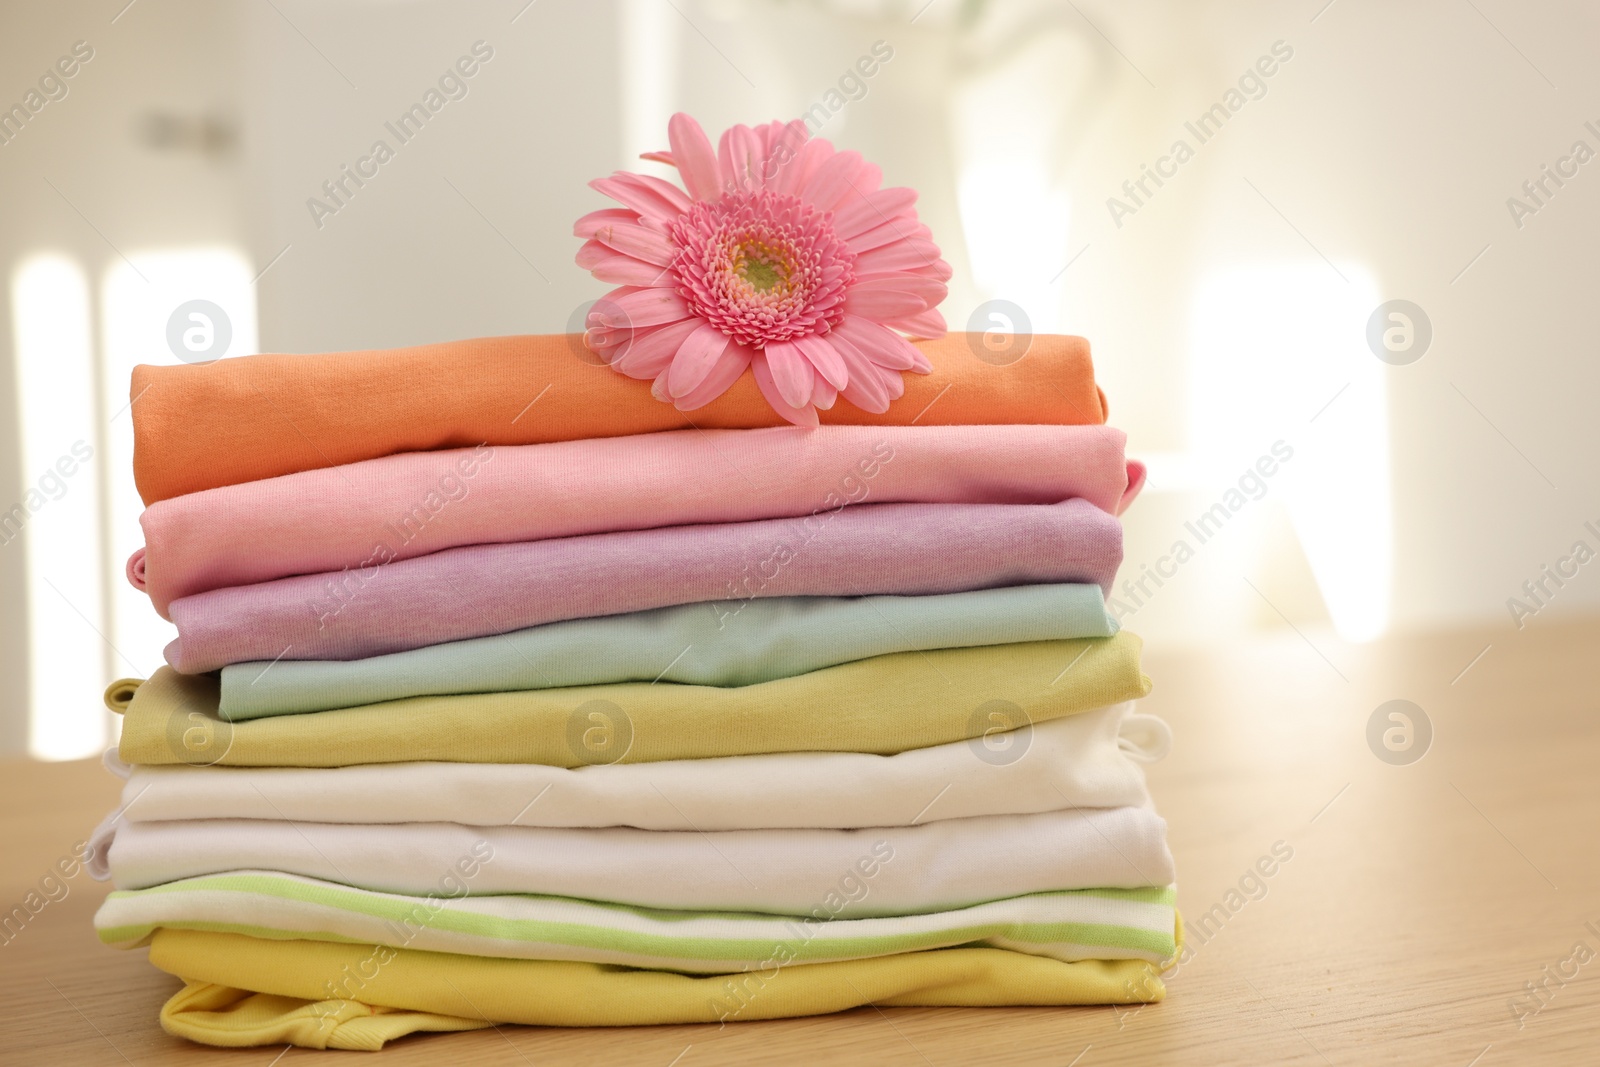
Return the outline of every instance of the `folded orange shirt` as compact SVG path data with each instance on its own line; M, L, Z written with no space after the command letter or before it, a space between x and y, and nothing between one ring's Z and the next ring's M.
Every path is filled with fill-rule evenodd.
M686 414L652 397L649 382L631 379L596 363L575 334L487 338L399 349L311 355L252 355L201 365L137 366L131 379L135 480L145 504L212 488L406 452L480 445L520 445L696 428L751 428L785 425L760 394L749 372L713 403ZM1088 341L1077 337L1036 335L1023 358L1002 367L977 357L981 340L959 333L916 343L934 366L930 374L905 373L905 394L882 415L864 412L841 398L820 416L823 423L863 425L1104 424L1105 398L1095 385Z

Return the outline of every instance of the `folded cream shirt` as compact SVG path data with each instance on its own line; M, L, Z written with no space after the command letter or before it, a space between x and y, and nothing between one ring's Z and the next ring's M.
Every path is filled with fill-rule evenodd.
M1019 814L1073 807L1139 806L1149 803L1141 764L1161 759L1170 747L1170 732L1161 718L1137 712L1126 702L983 737L881 756L861 753L801 752L563 768L538 764L397 763L330 768L127 766L110 750L106 765L127 779L120 806L95 833L99 842L116 822L230 818L342 823L447 822L478 826L633 827L660 830L723 830L757 828L846 828L893 825L993 814Z
M108 868L118 889L142 889L187 878L250 869L282 872L387 893L540 894L656 908L803 914L832 893L845 903L835 914L868 915L912 914L1040 891L1170 884L1175 876L1163 819L1145 808L1113 808L972 817L910 826L846 830L778 829L711 832L511 827L470 827L444 823L353 825L256 820L207 820L120 824L111 837Z

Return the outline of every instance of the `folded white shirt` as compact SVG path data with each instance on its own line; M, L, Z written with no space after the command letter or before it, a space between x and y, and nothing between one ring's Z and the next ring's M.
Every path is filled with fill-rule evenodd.
M108 752L107 765L127 778L121 807L95 833L101 836L114 822L236 818L341 823L449 822L475 826L632 827L657 830L719 830L769 828L847 828L900 825L993 814L1020 814L1076 807L1142 806L1150 803L1141 764L1162 758L1171 744L1167 726L1155 716L1134 713L1131 701L1022 728L1006 736L1007 745L988 750L981 738L886 755L852 753L786 753L566 768L517 764L412 763L319 768L256 768L125 765Z
M189 878L245 869L275 871L392 894L536 894L668 909L802 914L832 893L851 902L839 913L854 916L915 914L1044 891L1169 885L1175 878L1163 820L1147 808L1127 807L962 818L911 826L847 830L777 829L712 832L468 826L438 823L358 825L251 820L206 820L118 824L111 833L108 867L118 889L141 889ZM90 873L104 873L97 851Z

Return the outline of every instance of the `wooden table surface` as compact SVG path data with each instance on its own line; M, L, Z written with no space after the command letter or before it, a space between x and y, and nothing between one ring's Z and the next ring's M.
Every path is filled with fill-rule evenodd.
M1211 934L1170 982L1166 1003L1130 1009L864 1009L813 1019L622 1030L512 1028L402 1039L383 1052L383 1063L592 1064L688 1067L752 1062L898 1065L1015 1064L1435 1064L1453 1067L1596 1062L1600 1036L1600 623L1410 636L1354 648L1317 634L1291 633L1209 651L1148 651L1147 668L1157 687L1144 709L1166 717L1176 734L1174 754L1151 769L1152 789L1168 822L1180 877L1180 905L1192 927L1209 913ZM273 1048L226 1050L187 1045L160 1031L156 1011L178 983L147 965L143 952L105 949L92 936L91 917L106 888L79 874L66 897L50 904L0 950L0 982L13 1014L0 1039L0 1062L24 1064L256 1064L351 1061L360 1054ZM94 763L4 766L0 806L5 841L0 906L9 911L112 805L117 784ZM1391 766L1369 748L1366 725L1377 706L1397 697L1421 706L1433 727L1431 746L1417 763ZM1271 878L1256 884L1246 874L1279 841L1294 854Z

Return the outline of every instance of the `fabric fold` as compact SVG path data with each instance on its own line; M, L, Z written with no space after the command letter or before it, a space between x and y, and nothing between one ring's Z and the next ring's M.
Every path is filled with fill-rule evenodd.
M742 429L782 425L747 372L721 397L689 414L653 398L650 383L619 376L585 348L578 334L487 338L389 350L306 355L256 355L224 359L204 365L136 366L130 384L135 483L145 504L208 489L407 452L476 446L521 445L679 430ZM982 340L962 333L915 344L932 365L932 373L904 375L904 395L882 415L867 413L843 399L819 415L824 423L862 425L1103 424L1105 400L1095 384L1088 342L1078 337L1035 335L1025 358L1001 367L980 358Z
M1081 498L1048 505L934 504L860 504L806 518L676 527L444 550L430 555L327 574L307 575L201 593L172 602L171 615L180 636L166 647L168 662L183 673L199 673L250 660L363 658L574 618L602 616L703 601L719 601L726 617L752 600L781 596L927 595L1024 584L1089 583L1108 590L1123 552L1119 520Z
M1042 891L1171 884L1175 877L1163 819L1143 808L1117 808L954 819L917 825L846 830L763 829L714 832L464 826L436 822L377 825L346 825L257 820L122 821L109 846L109 869L117 889L134 890L241 869L270 870L378 892L416 896L456 890L468 895L530 894L607 901L640 907L681 910L725 910L785 915L804 914L824 902L833 916L886 916L921 913Z
M737 1022L824 1014L869 1004L883 1007L1132 1004L1161 1001L1165 995L1160 966L1140 960L1093 960L1070 963L998 949L963 947L793 968L778 960L741 974L701 976L558 961L526 961L308 941L283 942L224 933L164 929L154 932L150 963L188 983L162 1007L161 1022L166 1032L205 1044L235 1047L292 1044L304 1047L375 1050L408 1033L473 1029L499 1023L577 1027Z
M125 710L118 755L127 763L315 767L424 761L479 763L537 763L565 767L783 752L854 752L887 754L976 737L983 759L1008 759L1023 727L1143 697L1150 688L1139 667L1140 639L1125 631L1114 637L898 653L741 688L639 683L410 699L309 714L226 723L216 716L219 683L214 675L183 675L165 667L134 690Z
M552 443L407 453L198 492L152 504L140 518L147 545L130 562L130 574L164 617L173 598L290 576L360 567L375 556L388 563L465 545L522 542L617 531L816 515L861 502L1048 504L1078 496L1114 514L1143 477L1138 465L1125 462L1122 431L1100 426L826 426L815 429L695 430Z
M253 819L356 824L443 821L472 826L631 827L650 830L845 829L1074 808L1147 807L1149 798L1140 764L1163 757L1171 738L1165 723L1124 703L1036 724L1003 740L1019 742L1015 750L964 740L883 756L865 753L803 752L561 768L535 764L400 763L329 768L161 766L129 767L111 754L113 770L125 777L121 804L92 835L93 863L101 863L113 831L120 823L212 819Z
M475 638L359 660L290 660L233 664L222 668L218 717L231 721L352 706L423 695L504 691L640 681L732 687L754 684L894 652L1103 636L1117 632L1097 586L1064 584L1007 587L918 597L776 598L751 601L731 615L720 603L697 603L613 616L568 620L484 638Z
M821 900L806 913L788 916L700 910L660 910L550 896L410 896L373 892L270 871L238 871L169 883L151 889L111 892L95 915L96 933L105 944L127 948L143 946L157 928L208 930L287 940L322 940L516 959L565 960L706 974L759 968L778 953L797 966L967 945L982 945L1066 961L1136 959L1160 965L1176 953L1174 891L1169 887L1039 892L923 914L838 919Z

